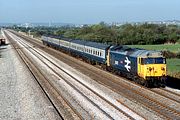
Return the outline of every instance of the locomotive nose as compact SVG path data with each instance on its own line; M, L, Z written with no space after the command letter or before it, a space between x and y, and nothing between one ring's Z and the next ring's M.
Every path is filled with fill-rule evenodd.
M166 73L166 69L164 65L149 65L147 68L147 74L145 75L150 76L155 76L153 77L157 76L161 76L166 74L165 71Z

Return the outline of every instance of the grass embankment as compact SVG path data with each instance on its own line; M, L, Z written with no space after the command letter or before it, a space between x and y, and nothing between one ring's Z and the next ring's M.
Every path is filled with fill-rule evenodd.
M164 50L167 50L173 52L180 52L180 44L165 44L161 45L129 45L130 47L139 48L150 50L162 50L160 51Z
M151 50L158 50L162 51L164 50L168 51L167 50L175 53L180 52L180 44L167 44L163 45L128 45L131 47L135 48L139 48ZM171 58L173 59L167 59L167 67L168 75L171 76L178 78L180 78L180 59L176 58Z

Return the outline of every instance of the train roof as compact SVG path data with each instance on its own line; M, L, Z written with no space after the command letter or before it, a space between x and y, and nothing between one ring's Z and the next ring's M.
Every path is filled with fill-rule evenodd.
M81 40L73 40L70 42L74 43L87 46L96 48L105 50L106 49L111 45L108 45L100 43L87 41Z
M139 56L140 57L144 58L151 57L163 57L162 53L159 51L155 51L142 49L136 48L131 48L127 46L123 45L119 46L112 46L111 48L111 52L116 53L120 53L121 54L130 56L135 57Z
M78 40L74 39L76 40L72 40L71 43L77 43L75 44L86 45L84 44L88 41Z
M72 39L65 38L61 36L57 36L49 35L43 35L42 38L43 36L46 37L53 38L66 41L72 41Z
M94 42L82 40L72 39L65 38L61 36L54 36L48 35L44 35L42 36L53 38L59 39L72 42L73 43L74 43L87 46L96 48L105 50L106 49L111 46L106 44Z
M42 36L54 38L61 39L63 37L59 36L49 35L44 34L46 35L42 35Z
M163 57L163 56L162 52L158 51L146 50L141 50L137 52L138 56L143 57L141 58L145 58L150 57L148 58L153 57Z
M87 46L94 47L96 48L105 50L106 49L111 46L106 44L94 42L89 42L87 41L85 45Z

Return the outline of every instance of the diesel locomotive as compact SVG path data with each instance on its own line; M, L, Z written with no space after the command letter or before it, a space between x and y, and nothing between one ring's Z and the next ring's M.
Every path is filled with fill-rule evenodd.
M86 61L90 62L92 64L98 64L103 68L104 68L109 71L112 71L118 74L134 81L138 83L147 87L156 86L163 86L164 88L166 77L166 59L162 54L160 51L152 51L141 49L134 48L130 48L124 45L114 45L116 46L99 43L87 41L79 40L66 39L61 37L49 36L45 35L41 37L43 44L59 49L71 54L71 55L80 57Z

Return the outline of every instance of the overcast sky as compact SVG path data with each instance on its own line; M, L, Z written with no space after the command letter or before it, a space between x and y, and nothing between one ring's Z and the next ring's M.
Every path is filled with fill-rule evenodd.
M0 0L0 23L4 23L11 22L15 23L34 22L47 22L70 23L99 23L100 21L104 21L108 23L115 22L133 22L150 21L173 20L180 20L180 0Z

